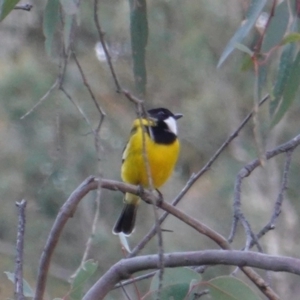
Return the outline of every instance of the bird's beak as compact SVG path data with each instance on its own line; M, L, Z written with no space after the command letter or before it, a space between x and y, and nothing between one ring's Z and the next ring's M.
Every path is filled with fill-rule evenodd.
M177 113L179 114L175 114L174 117L177 121L179 119L184 116L183 115L183 114Z

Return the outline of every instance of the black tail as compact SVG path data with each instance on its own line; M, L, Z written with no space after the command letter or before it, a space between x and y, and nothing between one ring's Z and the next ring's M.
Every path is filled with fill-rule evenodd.
M126 235L130 235L133 232L135 224L136 214L138 206L137 204L125 204L121 213L114 226L113 230L113 234L118 234L122 232L122 233Z

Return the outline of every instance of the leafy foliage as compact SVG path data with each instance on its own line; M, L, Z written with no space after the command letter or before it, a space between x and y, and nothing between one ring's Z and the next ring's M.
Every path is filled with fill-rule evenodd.
M147 5L146 0L130 0L130 22L131 44L132 51L133 69L136 89L140 95L145 95L146 91L147 78L146 63L146 49L148 38L148 28L147 9Z
M161 293L160 295L161 299L175 299L173 300L189 299L195 297L191 294L190 293L194 285L197 285L201 280L201 275L195 272L188 268L175 268L173 269L165 269L164 274ZM158 271L154 276L151 282L149 294L146 299L157 299L157 293L159 286L160 282L159 275Z
M267 0L252 0L247 13L246 19L245 19L240 27L235 33L226 46L220 58L218 63L218 67L220 67L235 48L237 43L241 43L253 27L254 26L256 21L263 9L266 4Z
M93 261L94 260L87 260L77 272L75 276L72 280L71 286L71 290L69 294L70 300L81 300L83 296L85 284L95 272L98 266L98 263Z
M213 300L234 300L238 299L249 300L258 300L262 299L258 297L251 288L242 281L236 278L228 276L222 276L213 279L209 281L209 285L208 286L211 296Z
M25 279L23 279L23 293L25 297L33 298L34 296L34 291ZM9 280L14 284L14 274L10 272L4 272Z

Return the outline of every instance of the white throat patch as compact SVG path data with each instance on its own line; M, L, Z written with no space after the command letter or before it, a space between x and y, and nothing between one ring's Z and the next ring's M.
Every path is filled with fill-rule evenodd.
M176 119L175 121L174 117L169 117L165 120L164 121L167 125L170 131L176 135L177 135L177 128Z

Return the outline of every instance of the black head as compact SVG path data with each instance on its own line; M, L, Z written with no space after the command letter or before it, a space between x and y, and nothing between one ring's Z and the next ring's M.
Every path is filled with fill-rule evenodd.
M148 115L149 119L153 119L154 123L153 125L147 127L148 132L150 136L156 143L163 144L170 144L174 142L177 138L177 129L176 120L182 117L182 114L174 114L166 108L157 108L155 109L148 110Z
M176 121L177 120L183 116L182 114L174 114L169 110L165 108L154 108L156 109L152 109L148 110L148 112L149 116L159 121L163 121L169 118L169 117L173 117Z

